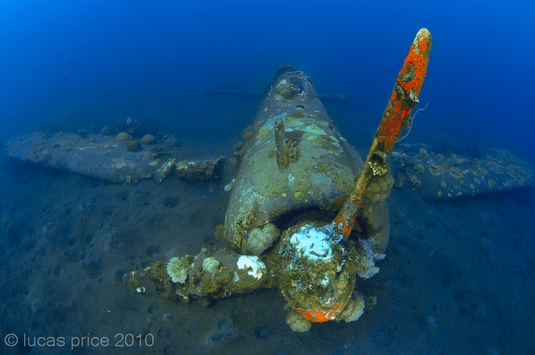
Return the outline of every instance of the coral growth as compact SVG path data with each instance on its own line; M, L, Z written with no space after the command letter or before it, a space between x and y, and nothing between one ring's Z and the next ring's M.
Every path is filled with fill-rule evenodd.
M288 167L291 162L297 162L299 159L299 153L296 142L290 139L285 139L284 142L282 152L279 152L278 160L279 164L282 169Z
M355 262L357 269L357 273L361 278L366 279L370 278L379 272L379 267L375 266L375 261L384 259L385 254L380 254L373 251L373 246L375 242L372 238L367 240L359 240L359 247L357 250L357 256Z
M116 138L117 142L127 142L132 140L132 136L126 132L120 132L117 136Z
M187 255L181 258L175 257L171 258L167 264L166 268L167 274L171 279L173 283L185 284L188 276L188 270L191 263L191 258Z

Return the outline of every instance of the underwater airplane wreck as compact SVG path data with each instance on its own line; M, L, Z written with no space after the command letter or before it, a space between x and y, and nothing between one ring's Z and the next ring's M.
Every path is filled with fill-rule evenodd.
M226 188L231 194L224 225L217 228L216 236L228 243L226 248L213 252L204 247L197 255L178 255L140 270L134 270L125 276L130 287L139 294L189 302L195 299L218 299L263 288L279 288L289 310L287 321L293 331L302 332L309 330L312 324L330 321L356 321L375 300L360 293L358 280L371 278L380 270L374 263L384 258L390 232L389 215L386 201L393 186L416 189L425 200L435 201L533 185L533 167L503 151L495 151L481 158L436 154L422 147L400 145L394 150L402 131L409 126L426 73L431 47L431 33L422 28L416 36L400 72L367 156L363 159L340 134L325 109L310 78L292 66L281 66L272 80L269 91L260 105L254 123L244 134L246 141L240 152L240 167L237 176ZM137 123L129 120L118 135L102 134L38 132L13 138L4 144L4 151L9 157L98 178L111 182L135 184L144 179L163 180L174 174L181 179L195 182L217 179L225 158L197 161L179 160L174 152L176 141L170 135L156 139L147 134L138 143L129 132Z
M243 155L238 175L234 182L224 224L218 231L218 236L226 241L228 247L212 253L204 247L199 254L171 258L167 264L160 262L141 270L132 271L128 277L130 285L136 292L188 301L194 298L222 298L267 287L277 287L285 299L289 310L286 321L294 332L308 331L312 324L334 320L355 321L364 313L365 298L356 288L357 278L370 278L378 272L375 261L384 258L390 231L388 211L385 201L389 195L394 182L387 160L414 107L426 73L431 44L431 35L425 28L418 32L400 73L368 155L364 161L339 133L326 112L309 77L292 67L282 67L275 75L269 92L260 106Z

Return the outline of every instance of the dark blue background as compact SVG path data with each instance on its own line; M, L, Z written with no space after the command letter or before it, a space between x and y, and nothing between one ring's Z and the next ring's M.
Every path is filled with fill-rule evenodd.
M410 141L423 141L442 133L461 145L474 145L506 149L535 162L535 129L533 105L535 70L535 5L530 1L342 1L207 1L133 0L41 1L19 0L0 2L0 132L3 139L51 123L74 124L68 120L82 120L84 124L112 124L136 112L152 112L158 117L172 114L173 105L184 105L184 98L202 95L204 88L231 81L256 88L264 88L279 63L291 63L311 76L320 92L345 94L372 119L368 122L337 122L343 127L373 131L380 118L399 68L418 29L425 26L432 32L434 42L428 74L420 99L423 104L428 103L428 109L418 114ZM351 132L342 132L351 140Z

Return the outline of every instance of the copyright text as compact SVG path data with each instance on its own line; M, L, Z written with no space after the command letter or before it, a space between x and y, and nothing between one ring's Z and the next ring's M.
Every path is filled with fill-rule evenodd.
M47 347L68 347L72 350L79 348L93 348L122 347L126 348L133 347L152 347L154 344L154 336L150 333L144 334L118 333L111 337L104 336L100 337L89 334L82 336L71 336L67 337L61 336L30 336L26 334L19 336L13 333L9 333L4 337L4 341L7 346L12 347L19 345L26 347L44 348Z

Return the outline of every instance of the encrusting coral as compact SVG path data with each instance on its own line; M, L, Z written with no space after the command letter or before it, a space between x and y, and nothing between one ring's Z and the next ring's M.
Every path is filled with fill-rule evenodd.
M166 268L168 276L170 277L173 283L185 284L188 276L188 270L192 260L191 261L191 256L187 255L181 258L175 257L171 258L168 262Z

